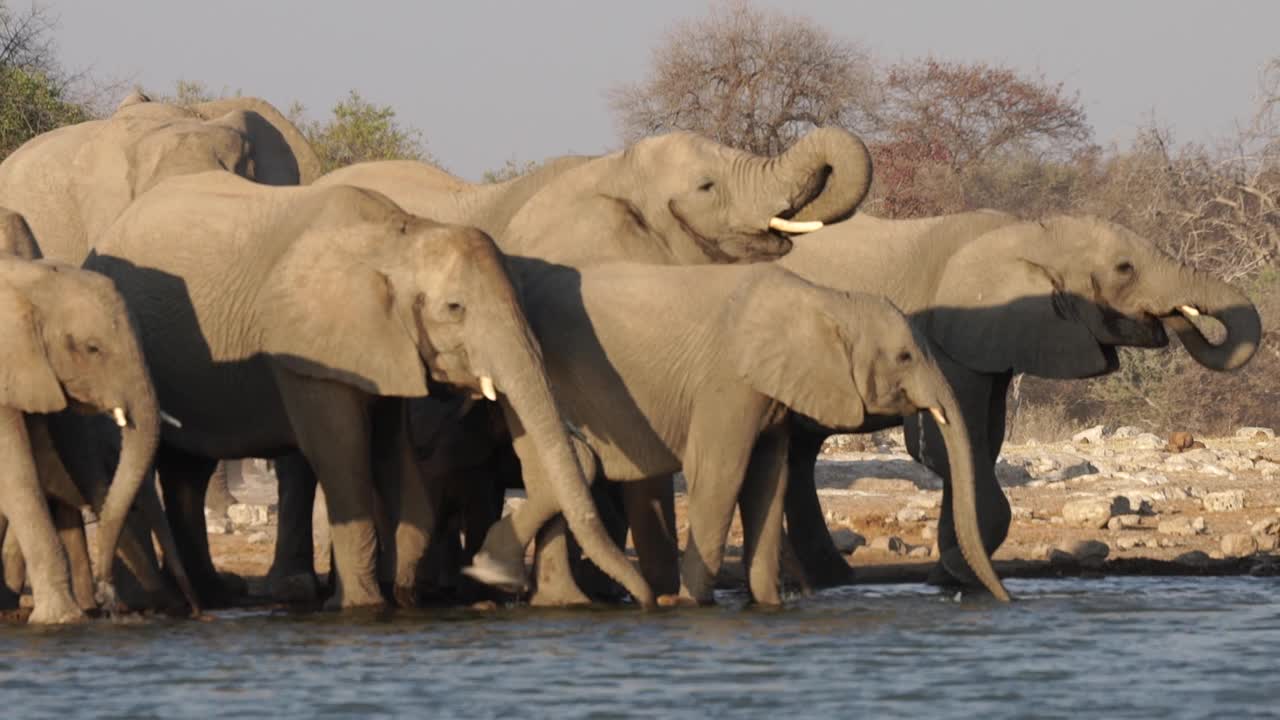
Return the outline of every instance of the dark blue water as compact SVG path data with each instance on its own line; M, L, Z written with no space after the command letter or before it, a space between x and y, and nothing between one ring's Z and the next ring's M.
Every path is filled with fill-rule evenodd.
M917 585L848 588L793 600L781 612L746 608L740 595L721 595L721 607L646 613L633 609L552 613L516 607L485 614L463 611L378 615L313 615L244 611L219 614L216 621L101 622L69 628L0 627L0 717L97 716L130 717L660 717L1084 717L1274 717L1280 714L1280 578L1228 577L1009 581L1020 601L1008 607L977 599L955 600Z

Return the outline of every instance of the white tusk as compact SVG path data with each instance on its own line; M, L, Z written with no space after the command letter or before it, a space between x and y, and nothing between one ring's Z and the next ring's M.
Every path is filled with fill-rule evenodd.
M170 425L176 428L180 429L184 426L180 421L173 416L163 410L159 410L159 416L161 421Z
M1193 307L1188 305L1182 305L1177 309L1188 318L1195 318L1201 315L1200 311Z
M822 221L809 221L801 222L788 220L777 217L772 217L767 225L772 229L793 234L802 234L820 230L824 225Z
M948 424L945 414L941 408L935 407L930 407L929 410L939 425L944 426Z
M117 425L121 428L127 427L128 423L128 419L124 409L117 407L112 410L112 416Z
M490 401L496 401L497 395L493 379L486 375L480 378L481 391L484 397Z

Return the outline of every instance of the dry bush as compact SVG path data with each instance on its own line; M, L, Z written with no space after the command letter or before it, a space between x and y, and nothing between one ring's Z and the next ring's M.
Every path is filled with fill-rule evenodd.
M1067 440L1083 426L1069 415L1065 401L1050 399L1039 403L1023 403L1019 405L1010 404L1006 428L1006 437L1008 442L1023 444L1032 441L1046 443Z

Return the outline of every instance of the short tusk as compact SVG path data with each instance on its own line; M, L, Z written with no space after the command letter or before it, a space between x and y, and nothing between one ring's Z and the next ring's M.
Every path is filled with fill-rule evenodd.
M121 428L127 427L128 423L128 418L123 408L117 407L112 410L112 416L117 425Z
M485 375L480 378L481 391L484 397L490 401L497 401L497 394L493 379L489 376Z
M939 425L944 426L948 424L944 411L938 407L930 407L929 410L932 415Z
M161 421L170 425L176 428L180 429L184 426L180 421L173 416L163 410L159 410L159 416Z
M777 217L772 217L767 225L772 229L782 232L794 234L801 234L813 232L821 229L825 224L821 221L805 221L801 222L788 220Z
M1195 318L1201 315L1200 311L1194 307L1187 305L1183 305L1178 308L1179 311L1188 318Z

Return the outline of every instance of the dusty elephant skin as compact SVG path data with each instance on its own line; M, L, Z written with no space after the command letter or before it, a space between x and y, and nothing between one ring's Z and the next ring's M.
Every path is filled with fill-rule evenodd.
M582 454L593 458L603 479L626 482L654 480L683 469L689 483L689 537L681 565L682 594L699 603L709 603L735 506L741 504L745 535L744 557L753 599L763 604L779 604L777 581L790 412L802 413L834 427L859 430L871 415L899 415L929 409L954 419L944 427L952 458L963 549L993 593L1008 598L983 551L975 511L969 443L960 410L935 363L918 343L905 317L883 299L824 290L770 264L739 267L682 267L609 264L578 270L542 264L542 269L524 271L526 311L544 345L548 369L563 409L584 438ZM523 547L557 508L531 499L492 528L478 559L496 563L523 563ZM662 558L650 557L638 538L642 562L653 585L661 585L675 560L673 541ZM525 485L534 487L541 479L526 470Z
M1011 510L993 471L1004 437L1006 390L1013 374L1019 372L1050 378L1088 378L1117 370L1117 347L1164 347L1172 329L1195 360L1215 370L1234 370L1250 360L1262 332L1256 308L1240 290L1175 262L1145 239L1117 225L1092 218L1057 217L1041 222L1023 222L999 212L981 212L900 222L860 216L818 232L779 264L816 283L839 289L883 294L901 308L938 349L939 363L955 391L971 433L977 465L978 508L988 553L999 547L1007 535ZM814 490L813 469L819 447L830 431L797 427L792 437L787 515L789 534L813 584L823 586L851 581L850 568L831 543ZM935 582L967 581L970 575L958 551L949 502L945 502L939 529L941 561L932 578ZM911 455L948 478L945 456L936 452L937 428L925 417L904 424ZM1217 346L1204 339L1189 320L1202 314L1214 317L1226 327L1227 338Z
M99 519L97 602L109 609L115 608L115 591L110 579L112 564L125 520L145 481L158 443L160 415L144 359L123 301L107 278L56 263L0 256L0 310L6 342L0 349L0 398L4 415L4 457L9 464L0 493L0 506L24 554L35 600L32 622L63 622L81 617L81 608L90 605L83 575L88 560L77 508L70 519L59 509L56 532L44 494L84 505L54 452L49 421L59 411L109 413L123 434L116 472L107 491L102 482L93 487ZM58 535L71 540L68 548L81 571L75 577L80 603L72 597L65 556Z
M319 161L298 130L273 107L257 98L236 98L200 104L187 108L151 101L137 92L124 100L112 116L56 129L33 138L0 162L0 197L7 206L25 216L46 257L79 265L97 238L133 199L166 177L218 169L230 170L267 184L288 185L309 181L318 174Z
M413 463L404 420L404 398L427 396L431 384L439 383L499 401L509 419L522 423L526 465L544 464L572 525L587 538L587 552L644 603L652 602L646 584L590 512L588 492L543 372L539 348L522 314L499 252L484 232L413 217L380 194L345 186L276 188L256 184L224 171L168 179L131 205L99 242L86 266L111 276L138 320L142 342L161 401L184 422L183 428L165 428L157 462L167 506L186 563L203 597L221 592L208 550L202 506L209 476L218 459L276 455L300 449L326 493L339 585L329 604L342 607L383 604L375 573L374 490L391 516L394 583L412 588L435 525L435 487L421 483Z

